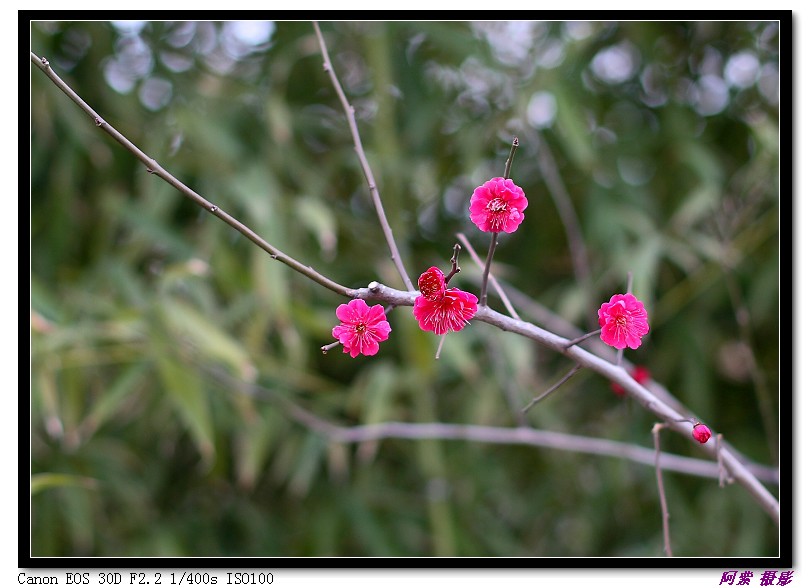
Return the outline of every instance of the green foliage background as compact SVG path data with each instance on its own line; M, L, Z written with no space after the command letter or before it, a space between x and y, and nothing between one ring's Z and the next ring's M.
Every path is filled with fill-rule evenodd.
M419 331L409 308L394 309L389 316L394 332L376 357L351 359L336 349L324 355L340 298L277 262L152 175L31 66L31 554L39 556L662 556L661 516L653 469L636 463L561 451L454 441L393 440L355 445L334 444L291 419L282 398L335 423L348 425L392 421L518 425L513 404L524 405L571 368L564 357L478 322L446 340L440 361L433 360L438 338ZM774 466L778 463L779 316L778 147L778 22L596 22L590 23L342 22L322 24L335 69L357 111L361 135L412 280L431 264L446 268L459 231L485 256L488 239L468 221L471 190L502 171L513 135L522 141L511 174L531 202L519 232L501 237L494 272L583 331L593 329L597 304L625 288L627 272L650 314L651 332L640 349L626 353L749 459ZM342 110L325 73L310 22L275 22L251 40L233 23L34 22L30 46L106 120L183 182L252 228L275 246L345 286L361 287L375 280L400 288L356 158ZM673 547L678 556L776 556L779 552L777 528L740 487L666 472ZM583 371L527 415L531 427L652 446L650 414L613 394L603 378ZM575 277L568 239L541 167L543 161L556 167L581 224L591 274L584 282ZM757 83L734 83L734 56L755 57ZM663 450L704 458L686 438L663 434ZM464 252L459 284L475 293L480 273Z

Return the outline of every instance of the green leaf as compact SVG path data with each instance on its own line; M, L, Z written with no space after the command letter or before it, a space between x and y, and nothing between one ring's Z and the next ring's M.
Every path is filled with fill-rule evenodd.
M113 381L111 385L92 407L82 424L82 428L94 431L103 425L108 419L114 415L121 405L127 402L130 396L142 382L148 374L151 366L149 362L139 362L129 366Z
M273 442L279 431L279 421L282 416L274 411L268 410L255 414L252 422L247 422L235 431L236 441L236 453L235 457L237 477L241 486L248 489L252 489L264 470L267 458L274 446Z
M158 368L158 375L166 393L191 434L204 460L210 465L214 455L214 434L210 411L202 379L196 369L184 364L172 351L170 346L162 340L162 336L158 335L153 340L154 359Z
M33 496L45 490L50 489L64 487L77 487L92 490L98 489L98 480L94 478L69 474L51 473L39 473L31 476L30 494Z
M559 127L559 137L570 158L575 161L580 170L592 170L594 161L594 155L591 145L591 133L587 128L585 116L579 101L573 97L573 90L561 85L556 88L555 94L557 109L557 123Z
M323 438L316 434L308 434L302 447L299 453L296 457L296 461L290 481L290 488L296 495L304 495L308 493L311 487L317 473L324 460L326 447Z
M675 231L681 232L691 227L696 223L700 221L708 215L713 213L718 203L721 196L719 186L711 183L704 183L686 195L683 202L675 212L671 220L671 225Z
M220 328L214 321L186 303L167 298L162 303L162 314L167 326L176 338L190 345L194 350L205 358L213 362L222 362L229 366L237 374L251 381L255 373L255 369L252 364L247 350L230 335Z
M317 240L323 253L330 257L334 254L337 245L336 222L334 214L323 201L310 196L303 196L295 199L295 214L302 226L308 229Z

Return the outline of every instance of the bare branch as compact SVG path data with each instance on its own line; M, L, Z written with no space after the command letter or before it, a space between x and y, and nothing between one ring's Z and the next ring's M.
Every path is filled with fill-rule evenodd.
M487 306L488 288L491 264L498 241L498 231L492 233L492 236L486 260L484 264L479 303L485 307ZM510 175L512 165L516 151L519 145L519 141L516 136L513 140L509 154L505 165L504 178L508 179Z
M458 263L458 256L462 247L456 243L453 248L453 252L452 256L450 260L451 264L451 268L450 272L446 275L445 280L445 284L449 283L453 276L461 271L460 267Z
M112 137L129 151L146 166L148 172L162 179L196 204L235 229L277 260L321 285L343 296L354 298L356 291L333 281L313 269L290 257L266 241L251 229L228 214L219 207L203 197L181 182L168 172L156 161L148 156L101 117L52 70L47 59L38 57L31 51L31 62L38 66L54 84L76 103L93 120L94 124Z
M456 440L494 444L522 445L554 449L624 459L648 466L654 466L656 462L656 452L647 448L611 440L587 437L551 431L545 431L523 426L514 428L444 423L421 423L387 422L368 425L344 426L334 424L314 414L271 389L239 380L221 370L209 369L209 373L222 382L229 392L235 390L251 396L279 404L291 418L308 429L336 442L355 444L384 439L411 439L416 440L433 439ZM665 470L707 478L717 478L717 465L715 461L684 457L661 452L658 457L660 467ZM775 484L778 478L776 470L755 464L751 464L759 478Z
M497 238L499 233L493 231L486 259L483 270L482 282L480 294L480 304L483 306L487 306L487 293L490 273L490 269L495 250L498 243Z
M565 376L552 386L541 394L534 398L527 406L522 409L523 414L527 412L536 404L545 398L569 380L583 366L577 364L567 372Z
M600 333L602 329L598 329L580 336L567 342L566 344L566 348L576 345L593 336Z
M354 109L348 101L333 68L326 45L317 22L313 22L313 24L324 60L324 69L328 74L343 107L350 129L356 152L366 179L369 185L369 191L394 263L406 288L411 292L415 289L404 266L391 229L386 216L374 177L363 148L354 114Z
M516 151L519 146L519 141L518 137L514 137L512 143L508 157L505 166L504 179L510 179L511 169L512 165Z

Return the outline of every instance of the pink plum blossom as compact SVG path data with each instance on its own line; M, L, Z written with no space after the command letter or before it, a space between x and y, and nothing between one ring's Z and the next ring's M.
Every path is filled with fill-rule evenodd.
M641 345L641 337L649 332L649 325L647 321L647 313L642 302L637 299L631 294L614 294L608 302L602 304L598 312L598 318L601 329L600 338L607 344L619 349L627 348L636 349Z
M524 194L523 190L510 179L496 177L486 182L474 190L470 205L470 219L481 231L494 233L501 232L511 233L515 231L524 219L524 211L527 207L528 201Z
M444 274L435 266L430 268L420 276L418 283L421 294L416 297L413 313L422 330L432 332L439 335L443 335L450 331L461 331L474 316L477 311L478 298L473 294L454 288L447 289Z
M343 353L349 353L353 359L361 354L367 356L375 355L379 349L379 342L388 339L391 328L388 322L382 305L368 306L364 300L355 299L346 304L341 304L336 310L336 316L342 323L332 329L332 335L344 346Z

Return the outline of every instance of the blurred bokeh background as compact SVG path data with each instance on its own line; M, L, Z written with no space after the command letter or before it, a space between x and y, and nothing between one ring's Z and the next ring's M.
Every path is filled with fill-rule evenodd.
M409 307L391 310L392 335L375 357L352 359L338 348L324 355L341 298L282 265L159 179L104 133L32 64L31 76L31 555L45 556L662 556L662 524L653 468L638 463L560 450L430 439L338 444L293 418L291 405L341 426L397 421L531 427L652 447L653 416L614 392L603 378L583 371L522 418L518 409L569 371L569 361L529 341L478 322L446 339L440 360L434 360L438 337L419 331ZM521 141L510 176L524 189L530 203L521 229L500 239L493 272L527 297L514 300L520 316L540 322L535 304L583 331L594 328L598 304L626 288L628 271L649 312L651 331L640 349L625 353L751 461L776 468L779 457L779 23L778 22L326 22L321 25L335 70L356 110L359 128L397 241L413 282L430 264L446 268L459 232L484 256L489 240L468 219L472 189L502 172L513 136ZM388 252L310 22L33 22L30 45L101 116L183 182L252 228L276 247L345 286L360 287L374 280L402 289ZM684 474L665 473L675 556L777 556L779 530L742 488ZM481 275L464 250L457 284L476 293ZM664 433L664 451L705 458L690 440ZM491 290L491 306L504 308Z

